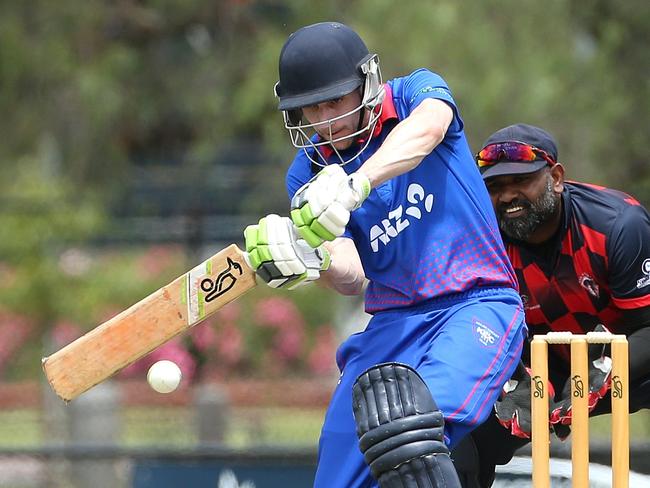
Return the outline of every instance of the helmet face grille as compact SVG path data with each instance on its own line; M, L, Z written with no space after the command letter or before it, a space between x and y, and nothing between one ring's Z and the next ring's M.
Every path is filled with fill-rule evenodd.
M382 110L381 102L386 94L383 85L378 83L378 93L370 100L372 104L361 104L352 110L333 118L315 123L310 123L303 118L300 110L283 111L285 129L288 130L292 144L297 148L303 150L310 161L316 165L321 167L329 164L328 159L323 152L324 147L335 158L333 162L343 166L354 160L364 151L371 141L376 125L381 116ZM351 134L336 138L332 136L332 127L335 122L354 114L358 114L363 117L367 110L369 115L365 124L360 124L359 128ZM335 147L336 143L350 139L358 146L356 151L346 151L342 153ZM363 137L363 143L358 144L356 140ZM329 137L323 138L320 134L329 134Z
M310 160L319 167L329 164L322 150L337 156L339 164L344 165L357 158L369 144L376 124L381 114L381 105L385 95L377 54L370 54L365 44L358 34L343 24L332 22L325 22L303 27L289 37L280 54L279 65L280 80L275 87L275 94L279 100L279 109L283 111L285 127L289 132L291 141L296 148L303 149ZM357 89L361 89L361 102L356 108L328 120L310 123L302 116L302 108L341 98ZM356 131L351 134L336 138L332 136L334 122L357 113L360 121ZM355 151L345 151L346 157L333 145L351 138L354 144L362 136L364 140ZM322 135L330 133L329 137Z

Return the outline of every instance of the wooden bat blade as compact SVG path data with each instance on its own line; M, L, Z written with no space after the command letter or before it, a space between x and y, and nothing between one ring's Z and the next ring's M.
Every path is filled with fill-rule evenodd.
M200 322L225 305L245 293L256 285L255 274L246 262L242 251L233 243L201 264L61 349L43 360L42 365L46 376L53 390L65 401L71 400L153 350L170 339Z

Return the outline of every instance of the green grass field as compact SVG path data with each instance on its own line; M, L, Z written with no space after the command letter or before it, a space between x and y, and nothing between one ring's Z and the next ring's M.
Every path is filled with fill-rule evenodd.
M263 444L309 445L316 446L324 411L319 409L251 408L231 410L230 423L225 434L225 444L234 447L242 447ZM126 409L121 412L121 430L114 434L117 444L129 447L145 447L149 445L157 447L189 447L198 443L199 438L193 413L190 409L179 407L140 407ZM59 442L61 439L48 439L39 410L20 410L0 411L0 448L5 449L37 448L43 445Z
M262 444L304 445L316 446L324 413L323 409L250 408L231 410L231 422L225 434L225 444L234 447L243 447ZM149 445L159 447L167 446L188 447L195 445L199 439L192 410L179 407L140 407L124 410L121 414L121 431L115 434L118 445L144 447ZM0 411L0 448L34 448L57 441L56 439L47 439L40 413L36 410ZM630 437L632 441L650 441L650 411L641 411L630 416ZM595 441L607 440L610 436L611 416L607 415L590 419L590 438Z

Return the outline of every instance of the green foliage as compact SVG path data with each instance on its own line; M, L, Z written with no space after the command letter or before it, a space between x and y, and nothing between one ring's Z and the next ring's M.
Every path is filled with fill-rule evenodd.
M63 246L83 242L100 228L101 216L91 198L82 196L80 191L76 196L71 185L57 174L55 161L48 159L44 150L41 158L26 157L15 162L15 166L0 188L5 203L0 210L0 227L4 235L0 242L0 261L3 277L0 287L0 307L22 312L40 320L48 320L57 303L56 293L64 286L57 263ZM8 176L10 171L4 172Z
M264 286L259 286L218 312L192 331L183 342L193 353L202 369L197 376L225 379L234 377L279 378L289 375L296 377L334 374L335 368L335 350L340 339L334 328L336 295L333 291L311 284L292 291L274 290ZM169 347L166 355L175 355L173 348Z
M370 0L320 2L263 0L242 2L158 1L143 4L65 1L54 4L43 1L5 4L0 22L0 102L12 116L0 120L2 162L7 162L32 151L44 133L52 137L63 159L62 169L75 183L94 186L95 190L118 192L133 162L170 160L185 166L209 165L221 146L236 138L257 139L267 152L270 166L283 170L291 153L270 91L277 78L277 54L288 34L306 23L328 19L344 20L358 29L372 49L380 53L385 76L399 76L419 66L429 67L446 77L460 105L472 146L478 146L493 129L519 120L544 125L557 135L570 176L638 189L643 200L650 178L643 149L648 118L649 85L644 33L650 14L646 1L606 2L602 0L502 1L413 0L396 7L394 2ZM252 184L264 185L265 174ZM256 207L264 208L266 196Z
M495 129L518 121L542 125L556 135L569 178L616 186L650 204L650 171L645 150L650 114L646 32L650 16L650 3L642 1L570 0L466 0L414 0L398 4L385 0L335 0L323 3L300 0L100 2L71 0L4 3L0 20L0 102L4 115L0 120L0 311L22 312L42 331L63 319L87 328L112 309L120 309L160 286L164 273L150 280L135 277L131 259L81 252L110 228L110 206L127 199L133 181L143 167L168 168L167 178L192 189L201 182L216 193L228 190L227 176L239 171L248 191L231 200L241 215L258 215L287 209L283 174L294 151L283 128L271 89L277 80L277 56L286 36L304 24L331 19L347 22L360 32L372 51L379 52L385 79L402 75L424 65L446 78L460 107L470 144L475 148ZM322 291L315 288L291 296L305 317L316 317L311 325L328 321L318 297ZM251 149L257 145L263 161L256 161L251 153L224 156L227 149L237 145ZM65 271L61 263L88 260L84 273ZM182 268L181 259L170 257L168 276ZM147 199L141 207L155 213L155 203Z

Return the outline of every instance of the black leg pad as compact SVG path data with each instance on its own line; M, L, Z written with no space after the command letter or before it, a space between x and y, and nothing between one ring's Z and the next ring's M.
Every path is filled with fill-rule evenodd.
M447 447L444 443L444 420L426 384L412 367L398 363L383 363L368 369L358 377L353 387L353 408L361 450L373 476L377 479L381 488L460 488L460 484Z

